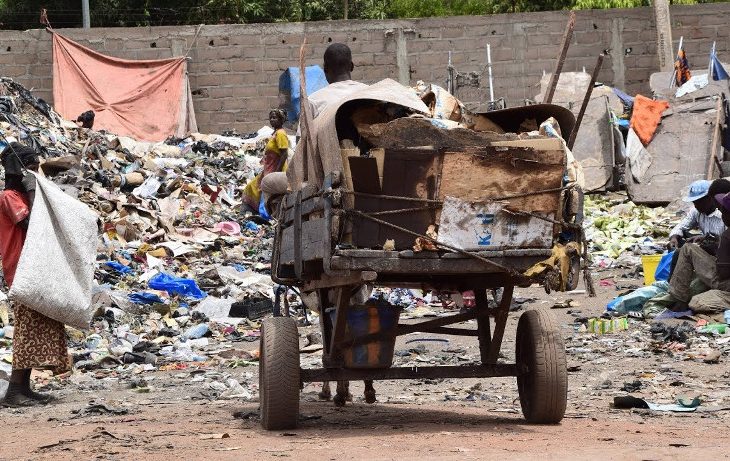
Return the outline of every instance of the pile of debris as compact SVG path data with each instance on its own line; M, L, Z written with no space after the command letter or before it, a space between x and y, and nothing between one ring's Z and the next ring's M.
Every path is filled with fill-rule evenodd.
M256 319L272 308L273 284L269 275L273 230L265 223L240 214L240 187L255 176L260 166L265 141L274 130L266 126L256 133L216 135L193 134L184 139L171 138L155 144L84 128L61 118L47 103L34 97L27 89L9 79L0 78L0 150L14 140L34 147L43 155L41 171L70 195L76 197L98 213L102 232L98 247L95 292L93 300L98 310L88 335L68 328L77 369L112 368L132 363L150 367L173 363L208 360L199 350L209 345L207 337L233 341L253 339L259 334ZM9 372L12 331L6 300L1 302L0 312L0 356L0 372Z
M606 268L618 266L632 268L640 265L640 255L663 253L671 229L680 221L681 217L664 207L653 208L642 205L637 205L627 199L624 194L611 194L604 196L596 195L586 196L584 204L586 237L590 242L590 251L597 268Z

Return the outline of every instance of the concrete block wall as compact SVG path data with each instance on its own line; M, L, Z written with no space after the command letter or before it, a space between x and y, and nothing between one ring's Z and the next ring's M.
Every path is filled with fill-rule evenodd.
M552 72L567 19L567 11L552 12L406 20L362 21L129 28L67 29L58 32L99 52L127 59L159 59L187 53L190 57L189 74L200 131L213 133L233 129L243 132L253 131L267 123L268 109L278 106L278 77L288 66L298 66L300 44L307 39L306 64L321 64L321 55L331 42L346 42L353 51L355 67L353 78L370 84L385 77L412 84L419 80L445 85L448 54L452 50L452 62L459 72L481 72L481 88L460 90L457 94L468 107L481 108L489 97L486 67L486 44L491 43L495 97L504 97L511 107L539 93L539 80L544 72ZM656 32L651 8L578 11L574 36L563 71L592 70L598 53L609 52L598 79L631 93L649 93L648 76L657 69ZM36 95L52 102L52 54L50 33L40 30L0 32L0 75L11 77L33 90ZM730 58L730 3L671 7L674 43L683 35L690 64L696 69L705 69L712 40L717 42L718 56L727 62Z

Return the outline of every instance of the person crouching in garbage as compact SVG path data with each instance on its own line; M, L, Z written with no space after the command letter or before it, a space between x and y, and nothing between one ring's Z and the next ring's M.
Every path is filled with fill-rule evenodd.
M32 369L49 369L59 374L70 370L64 325L35 311L31 307L17 304L13 305L14 327L12 362L12 370L6 395L0 401L0 405L12 407L27 406L51 402L51 396L34 392L31 388L30 381ZM14 277L26 236L36 187L35 177L24 170L39 171L39 156L35 150L18 143L13 143L4 150L0 156L5 172L5 188L0 194L0 254L4 276L8 286L12 286Z
M682 201L692 203L692 207L681 222L674 227L670 233L668 246L669 250L677 250L687 243L695 243L710 254L714 255L717 249L719 236L724 232L726 228L723 222L721 213L717 208L714 198L709 192L710 187L713 182L708 180L696 180L690 186L687 196ZM674 270L680 251L675 251L671 261L670 278ZM701 233L695 236L688 236L689 231L697 230ZM716 194L724 190L719 190L723 184L715 184ZM725 183L730 187L730 181L720 180ZM729 187L724 192L730 191Z
M671 310L682 312L690 309L696 314L722 317L723 313L730 305L730 229L726 229L720 236L715 256L710 254L695 243L687 243L678 251L679 255L673 276L670 281L669 293L674 300ZM721 213L722 218L726 226L730 226L730 182L723 180L715 180L709 188L710 195ZM694 277L698 278L709 290L696 295L690 298L690 285Z
M262 160L263 167L263 171L247 184L243 191L243 211L258 214L261 201L261 182L268 174L276 172L285 172L287 165L289 144L289 140L283 125L287 119L286 112L281 109L270 110L269 117L270 126L275 130L272 136L266 144L264 156Z

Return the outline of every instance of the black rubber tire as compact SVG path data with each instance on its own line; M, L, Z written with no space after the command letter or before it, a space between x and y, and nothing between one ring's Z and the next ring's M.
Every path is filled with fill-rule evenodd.
M516 360L519 365L526 365L529 371L517 377L518 391L523 414L528 423L553 424L561 421L566 411L568 382L566 357L563 339L554 315L546 309L533 309L523 313L518 321L516 344Z
M260 418L262 427L267 430L294 429L297 424L299 413L300 378L299 341L296 320L288 317L274 317L263 320L261 326L259 369Z

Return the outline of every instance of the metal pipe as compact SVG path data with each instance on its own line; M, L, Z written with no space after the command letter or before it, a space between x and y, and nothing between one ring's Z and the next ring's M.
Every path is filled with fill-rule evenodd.
M450 94L454 95L455 88L454 87L454 80L452 62L452 51L449 51L448 54L447 78L447 90Z
M493 80L492 71L491 48L490 44L487 44L487 50L488 72L489 81L490 97L490 102L494 102Z
M715 56L716 50L716 43L717 42L713 41L712 49L711 50L708 68L708 80L712 80L713 78L713 73L712 75L713 67L713 57Z
M90 27L90 19L89 0L82 0L82 10L83 28L85 29L89 29Z
M670 84L669 88L674 88L674 87L676 83L677 71L676 66L671 77ZM675 59L675 63L679 58L679 54L682 49L683 45L683 36L680 37L680 38L678 47Z

